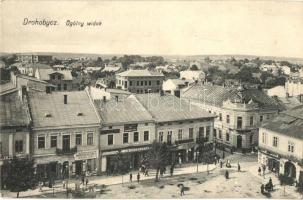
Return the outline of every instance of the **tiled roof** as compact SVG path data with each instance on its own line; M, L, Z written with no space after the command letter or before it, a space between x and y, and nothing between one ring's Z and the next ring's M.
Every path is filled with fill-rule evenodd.
M30 120L30 116L28 110L27 104L25 102L21 101L21 99L19 96L18 91L16 91L5 95L2 95L0 98L1 99L0 106L0 111L1 109L0 116L0 125L1 127L20 126L25 126L29 125Z
M234 99L238 99L239 97L238 89L233 87L226 87L215 85L206 84L204 85L197 84L190 87L186 90L185 89L181 95L184 98L203 101L204 103L204 99L206 104L213 105L221 107L222 106L224 101L228 99L232 100ZM262 91L257 89L244 89L242 92L245 103L247 103L251 100L252 100L257 103L262 108L274 109L278 109L279 105L277 101L266 94Z
M55 127L65 126L86 125L96 124L99 123L98 115L97 115L88 95L85 91L56 92L53 92L49 94L42 92L35 92L29 91L29 98L30 106L32 114L34 128ZM67 104L64 104L64 97L65 93L67 96ZM82 113L82 115L80 117L78 113ZM45 116L49 113L50 117Z
M202 109L197 106L191 104L186 101L176 97L172 95L165 95L161 96L160 94L154 93L148 94L136 94L136 98L138 99L151 114L155 119L158 122L176 121L203 118L215 117L215 115L209 113Z
M103 123L107 124L124 123L143 122L148 121L152 121L153 119L149 112L145 109L133 95L132 95L122 101L111 100L104 103L101 101L95 104L97 106L102 119Z
M303 139L303 106L299 106L299 107L284 112L279 114L277 117L263 124L263 128L291 137L302 139Z
M164 76L163 74L155 71L143 70L129 70L122 72L116 75L122 76L133 77L137 77L144 76L142 77L155 76Z

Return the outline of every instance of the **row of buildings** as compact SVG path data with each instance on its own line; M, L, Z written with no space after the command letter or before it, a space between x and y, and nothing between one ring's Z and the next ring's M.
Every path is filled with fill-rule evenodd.
M30 156L35 159L36 174L40 177L45 178L54 177L59 179L84 173L89 174L116 173L115 157L119 151L128 157L130 168L137 168L154 140L168 143L171 147L171 154L170 161L174 163L174 159L180 159L184 162L194 160L194 150L196 138L207 137L211 142L212 138L215 115L209 113L198 107L171 95L163 95L158 93L131 95L122 100L116 98L111 100L101 99L93 100L89 90L61 92L53 91L37 91L24 86L1 91L1 132L0 136L1 152L1 166L2 182L5 183L6 162L15 156L20 157Z

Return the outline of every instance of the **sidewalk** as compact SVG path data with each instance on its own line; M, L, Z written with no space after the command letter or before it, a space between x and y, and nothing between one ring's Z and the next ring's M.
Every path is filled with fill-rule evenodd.
M129 174L122 176L100 176L89 177L89 187L95 184L100 185L104 184L105 185L111 185L122 184L122 177L123 177L123 183L129 183ZM62 192L66 192L66 189L64 189L62 183L57 183L53 188L43 187L41 193L38 188L33 190L29 190L22 192L20 192L19 197L27 197L39 195L48 194L54 193ZM180 167L182 168L176 167L174 170L173 176L183 175L188 174L197 173L197 165L193 163ZM151 179L155 179L156 174L156 170L149 170L149 176L145 176L140 172L140 181L148 180ZM1 195L4 197L16 198L16 193L5 190L3 190ZM207 171L207 165L203 165L199 162L198 169L198 173L205 172ZM79 180L71 179L67 186L73 190L75 189L75 183L80 181ZM137 176L138 170L132 171L133 177L132 179L134 183L137 183ZM214 170L217 166L213 164L208 165L208 170L210 171ZM166 174L162 177L159 176L160 179L166 177L170 177L169 171L169 167L167 167Z

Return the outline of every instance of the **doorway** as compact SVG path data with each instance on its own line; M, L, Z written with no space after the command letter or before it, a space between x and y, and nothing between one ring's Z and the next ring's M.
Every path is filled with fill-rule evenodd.
M242 137L243 136L239 135L237 137L237 148L240 149L242 148Z

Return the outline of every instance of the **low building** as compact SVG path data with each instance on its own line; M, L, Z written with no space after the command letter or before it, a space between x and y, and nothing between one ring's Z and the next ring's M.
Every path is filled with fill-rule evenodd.
M35 92L29 91L29 104L33 122L31 135L32 145L32 156L34 159L38 177L41 180L46 179L51 177L57 179L66 178L70 176L80 175L86 172L86 175L95 174L99 171L99 141L100 119L91 99L86 91L58 92L45 93L43 92Z
M161 73L153 71L145 70L129 70L118 74L116 74L116 88L128 91L134 93L147 93L151 92L151 93L155 92L159 92L162 88L162 84L164 79L164 75Z
M303 94L303 79L301 78L290 78L286 81L285 86L286 92L288 96L298 96Z
M284 86L276 86L272 88L271 88L266 91L269 96L275 96L279 97L284 98L288 95L286 95L286 90Z
M18 55L18 61L25 63L48 63L52 61L52 56L50 55L42 55L26 54L20 54L22 55Z
M303 106L300 106L284 112L280 114L275 118L267 122L260 128L259 133L259 145L258 162L267 166L269 170L276 172L278 174L283 174L288 177L292 178L299 183L303 183L303 136L302 132L303 128Z
M189 80L197 81L201 82L199 81L204 81L205 79L205 73L202 71L201 70L197 71L188 70L186 71L181 71L180 74L180 79Z
M102 127L100 135L100 149L101 171L110 174L116 173L117 171L116 167L117 163L117 156L120 151L129 161L129 168L134 169L138 169L142 160L149 149L151 144L155 139L155 124L152 116L138 101L133 95L132 95L122 101L116 99L109 101L103 100L96 104L102 119Z
M20 73L28 76L35 76L35 73L37 69L50 69L52 68L48 65L39 63L30 63L26 64L18 63L19 64L15 64L12 66L16 66Z
M27 104L26 87L25 89L15 90L5 94L1 93L0 96L0 153L0 162L1 178L0 183L2 188L6 181L6 175L9 173L6 171L10 170L7 167L6 162L14 157L14 156L23 158L30 155L30 132L31 118Z
M178 97L180 97L180 91L184 88L188 86L195 81L189 80L173 79L169 79L163 82L162 90L166 93L168 93L174 95Z
M271 119L277 115L280 110L279 104L275 99L270 97L260 90L256 89L249 89L241 86L237 88L233 87L226 87L208 84L200 85L196 84L188 88L181 94L181 98L186 99L193 104L198 105L209 112L218 116L215 121L214 130L214 138L222 147L239 151L250 151L257 146L258 138L258 128L262 123Z
M205 137L209 143L213 139L214 121L215 115L204 111L204 110L199 107L181 99L173 95L168 95L153 93L155 94L137 94L136 98L153 117L155 124L156 131L155 136L156 140L160 142L166 142L170 147L170 154L169 163L178 163L181 159L181 162L191 162L196 160L195 147L197 141Z
M35 77L40 80L45 81L55 86L56 86L55 89L57 91L66 91L79 90L79 88L75 86L74 85L73 78L70 70L56 71L52 69L42 69L38 68L35 73Z

